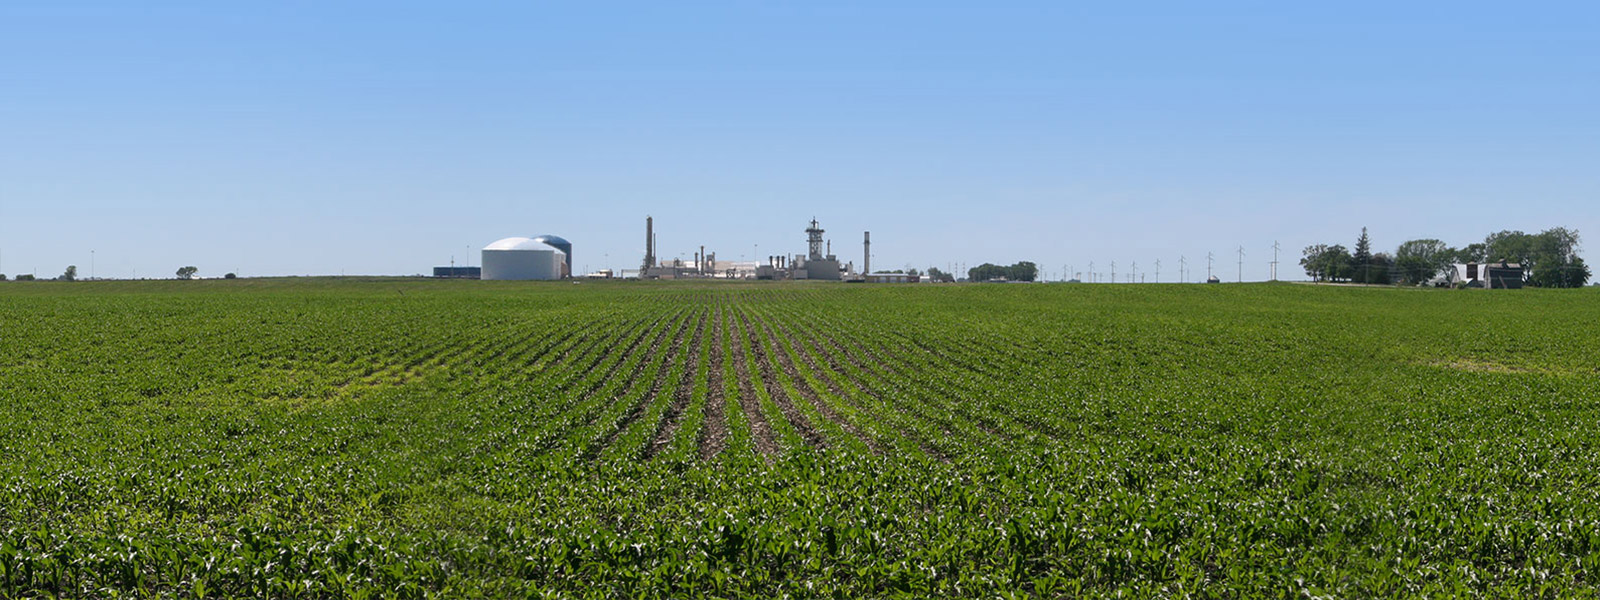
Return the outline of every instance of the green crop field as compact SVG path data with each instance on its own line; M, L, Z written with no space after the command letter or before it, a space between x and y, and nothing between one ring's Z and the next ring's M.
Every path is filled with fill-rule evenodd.
M1447 291L1277 285L991 285L903 286L597 282L569 283L316 279L0 285L0 597L1084 597L1596 597L1600 586L1600 295L1595 290Z

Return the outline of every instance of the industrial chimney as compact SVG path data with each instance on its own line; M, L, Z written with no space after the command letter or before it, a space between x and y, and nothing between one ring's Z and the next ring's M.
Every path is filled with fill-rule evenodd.
M870 231L864 232L864 251L863 274L871 274L870 263Z
M645 255L641 272L641 277L645 276L647 271L654 265L655 259L653 225L653 218L647 215L646 224L646 244Z

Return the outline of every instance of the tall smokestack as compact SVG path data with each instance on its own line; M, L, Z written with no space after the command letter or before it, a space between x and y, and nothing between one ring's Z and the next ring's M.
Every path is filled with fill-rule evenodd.
M870 258L871 254L870 249L870 231L866 231L864 234L864 251L863 274L867 274L871 273L870 264Z
M646 223L646 245L645 254L642 271L647 271L655 262L654 242L655 238L653 231L653 217L647 216Z

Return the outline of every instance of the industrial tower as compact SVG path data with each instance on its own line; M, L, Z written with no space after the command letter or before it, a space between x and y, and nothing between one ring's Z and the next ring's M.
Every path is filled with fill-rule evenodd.
M824 260L823 249L824 240L823 237L824 230L819 227L818 221L814 218L810 223L810 227L805 230L808 237L808 260L815 261L819 261Z

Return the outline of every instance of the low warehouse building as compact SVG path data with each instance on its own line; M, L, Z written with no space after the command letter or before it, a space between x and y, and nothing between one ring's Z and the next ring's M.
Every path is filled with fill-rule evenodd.
M565 270L565 255L561 250L542 242L524 237L511 237L496 241L482 249L481 280L557 280L562 278Z
M902 273L890 273L880 272L865 275L865 281L868 283L917 283L921 280L919 275L910 275Z

